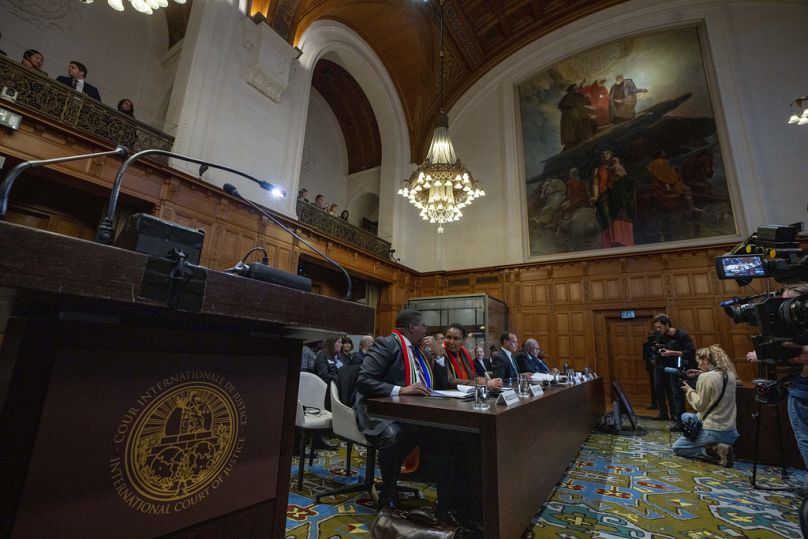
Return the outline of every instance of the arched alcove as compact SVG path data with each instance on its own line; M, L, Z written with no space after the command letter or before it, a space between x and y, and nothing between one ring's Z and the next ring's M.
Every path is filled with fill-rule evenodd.
M346 70L358 84L369 101L377 122L381 144L381 159L379 167L379 185L378 189L379 211L379 236L395 242L398 236L396 223L397 213L394 209L398 202L395 195L400 179L409 174L410 151L408 131L402 107L394 85L384 65L369 45L356 33L341 23L331 20L320 20L313 23L301 36L298 46L303 52L299 60L310 84L318 61L325 58Z

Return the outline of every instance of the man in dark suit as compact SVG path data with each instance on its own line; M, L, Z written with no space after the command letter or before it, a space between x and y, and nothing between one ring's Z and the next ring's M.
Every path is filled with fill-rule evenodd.
M57 81L69 86L75 90L83 93L89 97L101 101L100 95L96 87L86 82L87 68L83 63L76 61L71 61L68 66L67 72L69 76L58 76Z
M419 312L412 310L403 310L397 315L396 328L392 335L376 341L365 356L357 381L357 399L354 407L357 415L357 424L360 430L379 451L379 465L383 482L380 500L381 504L392 507L398 506L397 483L401 466L407 456L416 445L420 446L422 458L436 459L438 506L439 515L445 515L452 506L450 482L453 470L451 464L459 445L446 440L452 437L452 432L370 417L367 413L367 399L375 397L406 396L428 396L432 389L446 388L448 372L428 359L418 346L439 348L432 337L426 337L427 329Z
M539 345L538 341L534 339L528 339L524 342L523 351L516 355L517 366L520 373L526 372L547 374L551 373L550 369L542 359L544 354Z
M518 378L518 368L514 356L518 346L518 340L516 334L505 332L500 337L501 349L492 356L492 366L495 377L505 379Z
M475 349L475 353L474 366L477 376L485 376L486 371L492 371L492 367L490 359L486 358L484 354L484 350L482 346L477 346Z
M374 337L371 335L366 335L360 338L359 349L353 353L352 360L352 364L361 364L364 360L365 356L373 344L374 342Z

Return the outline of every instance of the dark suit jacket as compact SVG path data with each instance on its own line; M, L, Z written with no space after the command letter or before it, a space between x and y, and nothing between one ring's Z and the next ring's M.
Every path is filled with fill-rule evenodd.
M90 97L95 99L101 101L100 95L96 87L90 84L85 80L83 87L83 93ZM73 86L71 77L61 76L57 76L57 81L62 83L72 88Z
M490 360L486 358L482 358L482 366L479 360L474 359L474 366L477 376L485 376L485 371L492 371L492 365Z
M541 363L538 359L530 356L530 355L523 351L516 355L517 365L520 373L526 372L535 373L549 373L549 368Z
M377 340L365 356L358 376L356 402L354 406L357 417L357 426L364 435L378 435L393 421L371 418L367 413L367 399L377 397L389 397L395 385L403 387L409 384L405 379L405 369L402 357L401 349L393 335ZM447 370L435 365L432 370L436 378L432 386L436 389L446 389L448 385Z
M495 378L509 379L518 377L518 372L514 371L512 364L506 353L501 349L492 355L492 367Z
M327 358L323 350L321 350L317 355L314 361L314 371L327 385L332 380L336 380L338 371L336 364L332 356ZM347 364L343 360L343 365Z

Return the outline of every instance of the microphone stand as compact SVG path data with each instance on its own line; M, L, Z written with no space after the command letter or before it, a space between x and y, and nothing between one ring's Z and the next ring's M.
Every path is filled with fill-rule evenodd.
M249 205L257 211L268 218L291 235L300 241L342 272L345 277L347 285L346 295L344 299L348 300L352 300L352 282L350 277L344 267L314 247L304 239L286 227L267 211L252 201L247 199L240 194L235 186L229 184L225 184L222 189L228 194L240 199Z
M147 149L134 154L124 161L115 178L105 213L101 220L96 232L96 243L111 244L114 236L113 220L124 174L129 166L136 161L148 155L161 155L226 171L246 178L256 183L264 189L270 190L274 187L267 182L258 179L232 168L174 153L166 150L152 149Z
M111 244L114 236L114 217L123 177L128 167L136 161L148 155L160 155L225 171L245 178L257 184L262 188L268 191L273 190L273 185L230 167L203 160L182 155L165 150L153 149L147 149L133 154L123 162L115 178L105 213L100 222L96 232L96 243ZM330 263L342 271L346 278L347 283L346 300L352 300L352 285L350 277L343 267L308 243L308 242L288 228L268 212L240 195L234 186L226 184L223 189L228 193L246 202L281 228L318 254ZM228 185L232 191L228 191Z
M73 161L113 155L117 155L124 158L128 155L129 151L124 145L118 145L114 150L64 157L40 160L30 160L21 162L11 169L4 179L0 187L0 220L4 220L7 209L7 204L11 188L19 175L24 171L30 168Z

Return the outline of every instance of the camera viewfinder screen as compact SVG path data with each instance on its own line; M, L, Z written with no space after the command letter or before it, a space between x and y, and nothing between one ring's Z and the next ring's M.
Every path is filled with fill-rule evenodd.
M761 255L749 255L747 256L729 256L721 258L721 266L724 278L755 277L763 277L768 276Z

